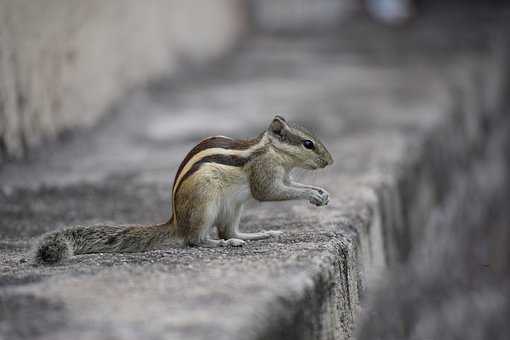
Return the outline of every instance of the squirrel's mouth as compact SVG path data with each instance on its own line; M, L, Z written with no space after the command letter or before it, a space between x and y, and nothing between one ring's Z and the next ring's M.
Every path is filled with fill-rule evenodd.
M324 168L329 165L331 164L328 160L320 158L316 158L318 159L308 160L303 167L304 168L310 170L315 170L320 168Z
M320 166L318 164L314 163L306 163L304 167L305 169L310 170L315 170L319 168Z
M318 168L324 168L330 164L331 163L326 160L322 159L318 159L316 162Z

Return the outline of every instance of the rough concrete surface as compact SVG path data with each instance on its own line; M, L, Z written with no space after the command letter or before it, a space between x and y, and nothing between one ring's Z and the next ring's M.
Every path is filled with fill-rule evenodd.
M385 249L391 249L395 264L386 271L384 280L364 303L367 307L358 328L357 339L508 339L510 332L510 255L508 244L510 237L509 221L510 185L510 127L509 104L510 74L508 59L510 48L507 40L497 38L492 56L483 60L484 65L471 73L466 70L458 73L457 82L464 90L454 92L457 99L451 113L441 126L437 127L416 150L419 158L405 166L396 186L401 201L402 219L387 224L386 238L391 244ZM479 12L470 14L472 22L481 22L481 18L496 24L493 36L508 37L510 12L508 8L500 8L491 15L482 7Z
M156 76L177 74L183 67L205 63L219 57L234 46L246 25L246 13L241 0L206 1L202 0L146 1L133 1L96 0L83 2L54 0L0 0L0 159L26 156L27 151L70 130L92 126L98 122L110 108L112 102L135 86L143 84Z
M78 135L65 143L40 152L29 161L8 164L1 169L0 224L0 338L13 339L350 339L367 287L376 286L388 265L399 261L401 243L392 228L404 215L406 202L400 200L398 184L408 168L422 160L421 148L437 129L449 122L458 104L465 104L464 95L473 75L491 65L491 30L466 34L464 30L450 30L446 19L439 23L422 20L409 30L392 31L364 22L348 24L339 32L317 36L256 36L233 57L203 73L175 81L162 80L135 91L117 104L112 118L95 131ZM301 202L252 204L241 221L243 230L281 229L284 233L281 238L249 242L244 248L232 249L177 248L138 254L98 254L77 256L60 266L36 267L25 261L31 244L40 233L71 225L111 222L122 223L160 222L169 216L169 188L178 163L191 146L206 135L221 134L236 137L254 136L266 127L275 112L316 132L330 149L336 164L322 171L300 174L306 182L323 186L331 192L331 203L323 209Z

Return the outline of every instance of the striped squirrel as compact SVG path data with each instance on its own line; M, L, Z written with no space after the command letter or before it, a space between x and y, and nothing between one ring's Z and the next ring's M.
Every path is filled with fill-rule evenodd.
M328 193L322 188L296 183L290 178L290 171L297 167L311 170L325 167L333 162L332 157L324 145L315 137L304 129L290 124L280 116L275 116L268 129L252 140L235 140L221 136L207 138L194 147L186 156L178 168L172 190L173 213L169 221L161 224L145 226L95 226L70 228L46 234L36 246L34 257L35 263L52 264L76 254L108 252L114 253L137 252L161 248L175 240L185 245L210 247L225 246L242 246L246 240L257 240L279 235L281 231L265 231L253 233L244 233L239 231L240 217L244 203L251 197L262 201L306 200L317 206L327 205L329 198ZM217 228L220 239L210 239L209 232L214 224Z

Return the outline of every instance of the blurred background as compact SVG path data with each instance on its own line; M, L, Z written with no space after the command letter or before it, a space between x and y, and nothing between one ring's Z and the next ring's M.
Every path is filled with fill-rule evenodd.
M17 270L19 254L27 249L27 240L61 225L110 221L141 223L167 218L170 180L185 152L204 137L217 134L240 138L254 137L266 128L275 113L318 133L336 159L334 168L323 176L311 175L334 193L344 190L341 184L385 178L396 178L382 198L391 200L396 191L399 200L394 207L381 205L384 241L384 257L373 261L366 277L382 277L380 284L367 294L357 333L360 339L504 339L510 337L510 247L509 204L510 128L508 116L510 7L507 1L414 0L123 0L70 1L66 0L0 0L0 234L6 256L1 265L10 275ZM10 307L3 308L0 300L0 315L13 325L25 316L8 318ZM22 338L26 333L4 332Z
M191 70L197 70L207 64L215 65L207 68L207 73L238 61L231 58L249 44L254 45L259 37L287 35L289 42L301 35L314 35L317 41L329 39L325 45L338 51L322 56L339 59L369 57L405 62L410 54L431 44L441 53L461 46L474 48L476 44L491 44L495 38L486 31L499 24L502 1L478 1L467 3L461 1L407 0L323 0L311 2L304 0L218 0L213 3L199 0L179 1L106 1L68 2L53 0L35 2L26 0L15 1L3 0L0 4L1 25L0 132L0 154L3 159L16 159L28 154L29 149L79 128L94 126L109 115L119 98L134 88L165 79L181 77L183 83L189 80ZM268 46L257 48L246 57L254 59L238 66L248 79L257 77L257 62L261 53L268 58L273 54L271 62L283 77L294 68L313 70L314 64L294 65L284 59L296 60L306 58L298 52L291 53L278 45L273 52L269 41ZM273 114L259 111L256 102L249 102L250 94L237 93L229 96L248 101L242 104L254 114ZM404 42L397 41L408 30L417 34ZM165 127L161 126L152 132L161 134ZM302 41L313 44L314 38L309 38ZM450 40L446 33L459 35ZM175 113L167 106L168 117ZM179 88L179 79L171 83ZM172 119L172 124L180 124L177 119ZM407 45L396 49L395 45Z

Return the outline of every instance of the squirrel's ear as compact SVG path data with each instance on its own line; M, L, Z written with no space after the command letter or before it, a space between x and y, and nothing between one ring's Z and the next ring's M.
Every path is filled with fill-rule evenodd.
M287 123L283 117L276 115L273 119L270 125L268 130L274 134L280 136L281 136L284 130L288 127Z
M279 115L275 115L273 119L274 120L276 120L277 119L286 123L287 122L283 117Z

